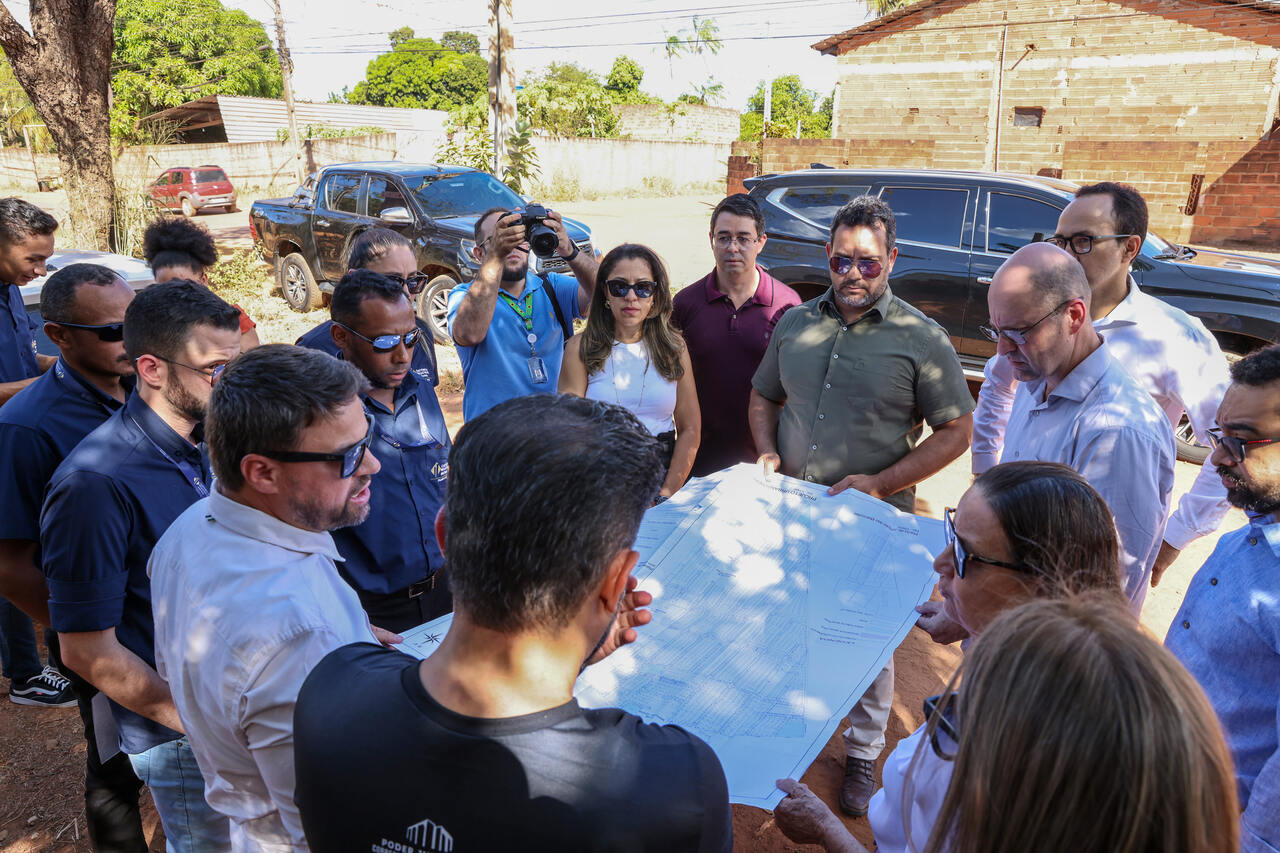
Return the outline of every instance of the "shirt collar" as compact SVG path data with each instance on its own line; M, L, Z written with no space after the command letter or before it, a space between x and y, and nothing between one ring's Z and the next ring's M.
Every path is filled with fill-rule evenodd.
M412 368L410 368L401 383L395 390L393 397L396 411L400 410L402 402L411 398L419 392L419 381ZM374 407L379 411L389 414L392 414L388 409L366 392L364 396L364 402L369 406Z
M90 383L59 356L54 366L55 377L68 389L90 401L104 406L114 411L122 407L122 403L111 396L106 394ZM135 384L136 376L123 377L121 381L127 397L132 391Z
M1067 376L1062 379L1048 397L1056 397L1079 402L1084 400L1088 394L1098 383L1110 367L1113 360L1104 341L1098 348L1078 364ZM1045 380L1042 378L1026 384L1037 402L1041 401Z
M880 320L886 318L893 299L891 287L886 284L884 291L880 296L855 323L861 321L875 312ZM825 311L843 323L844 320L835 301L834 292L834 287L829 287L825 293L820 297L818 302L820 309Z
M1280 557L1280 522L1275 521L1272 513L1260 514L1248 513L1250 526L1261 534L1271 548L1275 556Z
M524 287L519 297L516 297L509 292L500 281L500 291L516 299L524 299L525 295L543 288L544 278L529 269L526 273Z
M160 417L142 398L140 394L135 393L130 396L124 406L125 413L161 451L176 459L184 457L201 460L200 449L181 436ZM202 430L198 426L191 437L199 442L202 437Z
M754 294L748 301L766 307L772 306L774 299L774 280L761 266L755 265L759 278L758 285ZM707 303L711 303L729 298L727 294L720 290L718 286L718 270L714 269L703 279L704 294Z
M1093 322L1094 329L1103 331L1120 326L1126 326L1137 325L1140 320L1140 307L1142 302L1148 298L1140 289L1130 274L1127 284L1128 288L1125 296L1107 316Z
M215 487L208 497L208 516L232 532L247 538L287 550L307 554L317 554L338 561L342 559L328 531L311 531L296 527L266 513L238 502L222 493L220 487Z

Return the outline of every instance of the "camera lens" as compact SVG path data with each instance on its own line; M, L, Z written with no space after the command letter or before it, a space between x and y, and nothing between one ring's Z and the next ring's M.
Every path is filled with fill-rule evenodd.
M528 239L531 250L535 255L545 258L552 256L555 252L559 243L559 239L555 232L543 223L539 223L528 228Z

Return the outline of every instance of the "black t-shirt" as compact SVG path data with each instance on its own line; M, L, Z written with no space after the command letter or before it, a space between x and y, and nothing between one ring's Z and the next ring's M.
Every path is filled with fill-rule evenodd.
M420 683L417 660L399 652L355 643L328 654L305 680L295 710L296 801L311 849L317 853L467 853L505 850L622 851L731 851L732 827L725 776L716 755L704 742L679 727L651 725L619 709L584 710L574 701L547 711L512 718L482 719L458 715L435 702Z

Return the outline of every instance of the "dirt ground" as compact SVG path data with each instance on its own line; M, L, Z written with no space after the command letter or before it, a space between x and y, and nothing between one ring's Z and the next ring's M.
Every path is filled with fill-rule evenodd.
M84 832L82 788L85 744L76 710L50 710L21 707L0 699L0 853L90 851ZM553 205L592 226L597 246L607 248L627 240L654 246L667 261L673 282L686 283L703 276L712 263L705 236L707 221L715 196L617 200ZM886 751L923 721L922 700L941 691L960 660L959 648L934 645L921 631L913 629L895 655L897 682ZM1216 544L1217 535L1195 541L1171 568L1162 584L1149 595L1141 621L1157 637L1163 637L1181 602L1189 580ZM264 278L260 293L244 308L257 320L263 341L290 342L327 316L319 311L304 315L288 311L271 282ZM756 808L734 805L735 851L811 851L819 848L792 844L775 828L770 813ZM953 506L970 482L968 454L919 487L919 512L940 518L944 507ZM835 731L829 744L801 778L833 808L843 767L842 742ZM202 215L199 221L211 229L224 252L248 246L247 210L250 200L244 199L242 213ZM461 391L446 391L441 396L451 431L461 426ZM58 215L66 210L60 193L21 193ZM1178 462L1174 500L1187 492L1198 468ZM146 828L154 850L164 849L155 815L144 795ZM865 845L873 843L868 825L865 819L845 822ZM1234 510L1220 530L1232 530L1244 524L1244 515ZM456 365L456 353L442 349L442 366Z

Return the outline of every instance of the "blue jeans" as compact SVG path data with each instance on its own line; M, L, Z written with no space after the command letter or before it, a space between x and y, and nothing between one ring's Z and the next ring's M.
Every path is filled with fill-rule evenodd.
M203 792L203 779L186 736L129 757L137 776L150 790L165 833L167 853L202 853L207 850L222 853L230 849L229 822L227 817L216 812L207 804Z
M39 658L32 620L6 599L0 597L0 672L12 681L20 682L40 674L43 668Z

